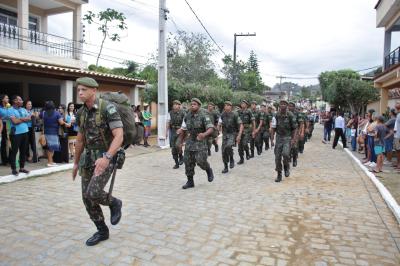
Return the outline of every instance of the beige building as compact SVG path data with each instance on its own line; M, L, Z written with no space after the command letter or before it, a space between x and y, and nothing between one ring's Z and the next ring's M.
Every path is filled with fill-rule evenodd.
M122 91L129 96L133 104L140 104L140 88L136 85L144 85L146 81L86 71L87 63L81 58L84 51L82 29L82 5L87 4L89 0L0 0L0 93L5 93L11 95L16 94L20 95L25 99L31 99L35 107L41 107L46 100L53 100L56 104L72 102L77 102L76 93L74 89L74 81L77 77L90 76L97 79L101 86L98 91ZM72 29L72 39L48 33L49 17L63 13L73 13L72 23L63 26Z
M376 24L378 28L384 28L384 39L383 64L382 73L378 75L374 78L374 85L380 92L380 102L368 107L373 107L379 113L385 112L387 107L393 107L394 101L392 96L391 96L396 89L400 88L400 49L399 44L392 45L392 36L393 32L400 31L400 0L379 0L375 7L376 11Z

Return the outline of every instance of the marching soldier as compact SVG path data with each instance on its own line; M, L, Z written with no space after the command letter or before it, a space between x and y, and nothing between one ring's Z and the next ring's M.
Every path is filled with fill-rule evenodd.
M297 132L295 137L295 141L294 145L291 146L291 155L293 166L293 167L297 167L297 162L299 150L299 145L300 139L302 139L301 134L304 138L304 122L305 122L302 115L296 110L294 102L290 102L289 105L289 111L293 113L295 117L298 127Z
M169 117L167 117L167 135L169 131L169 137L172 156L175 162L173 169L178 169L180 165L182 165L184 161L183 160L182 148L181 141L177 132L181 127L185 115L185 111L181 110L181 102L177 100L173 100L173 109L169 112Z
M261 156L262 150L262 135L260 132L263 126L264 122L264 116L262 112L258 110L257 109L257 102L253 101L251 105L251 110L253 115L255 119L255 126L253 129L253 133L251 138L250 147L251 153L250 157L252 158L254 157L254 153L255 147L257 150L257 154Z
M200 109L201 105L201 101L194 97L191 101L191 106L190 110L186 115L182 123L181 129L177 132L181 137L182 142L188 132L189 135L186 141L184 157L185 159L185 170L188 181L182 188L183 189L193 188L195 186L193 178L195 173L194 170L196 164L207 173L209 183L213 181L214 177L213 171L207 161L207 151L208 147L207 142L207 138L213 133L214 127L210 120L209 115Z
M265 142L265 150L267 150L269 149L270 129L270 124L272 120L272 115L270 115L266 106L266 104L262 104L261 107L261 112L264 117L264 120L262 128L260 133L261 137L260 144L260 148L262 151L263 145Z
M244 129L240 139L239 146L239 152L240 160L237 164L243 164L244 162L244 153L246 153L246 159L248 160L250 159L249 148L249 142L251 137L252 131L255 127L255 119L252 113L248 108L249 103L245 100L244 99L241 103L241 108L238 112L240 118L241 118L243 125Z
M98 230L93 236L86 241L86 245L91 246L95 245L109 238L109 230L105 222L102 210L100 205L109 206L111 213L110 221L112 225L116 225L121 219L121 215L122 201L109 195L104 189L114 169L115 160L114 159L123 142L123 124L120 116L115 107L112 103L105 101L100 104L100 100L96 96L98 85L94 79L85 77L76 79L78 95L80 99L84 104L79 110L77 116L76 121L85 121L79 128L76 143L76 149L72 176L74 181L79 170L82 181L82 196L84 204L88 213ZM101 127L96 126L96 116L98 115L102 118ZM106 142L107 139L112 141L108 146ZM85 116L82 120L80 116Z
M228 162L230 169L234 168L234 164L235 166L233 155L234 155L233 148L235 144L235 140L239 144L243 129L243 125L241 119L237 113L232 111L232 104L229 100L225 102L224 111L219 119L218 128L220 132L222 127L222 135L223 133L222 142L222 157L224 165L224 169L223 169L222 173L228 173Z
M207 107L207 113L209 114L210 118L211 121L214 126L215 129L214 134L211 135L208 139L208 154L210 157L211 153L211 147L213 144L215 148L215 152L219 152L219 147L217 142L218 138L218 132L217 130L218 122L220 115L218 111L216 110L215 109L215 105L211 102L210 102Z
M272 144L275 133L276 133L276 143L274 153L275 151L275 160L277 175L275 182L282 182L282 157L284 167L285 177L289 177L290 173L290 155L291 145L295 145L295 139L297 132L297 125L296 120L294 116L291 112L287 110L288 102L281 99L279 109L271 124L272 130L271 129L272 140Z

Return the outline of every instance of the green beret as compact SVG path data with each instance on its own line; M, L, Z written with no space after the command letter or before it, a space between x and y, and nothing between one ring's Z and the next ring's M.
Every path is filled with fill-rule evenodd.
M257 105L257 101L253 101L250 103L255 104Z
M261 106L265 107L268 106L264 103L262 103Z
M175 100L174 99L173 104L176 104L181 105L181 102L179 100Z
M194 102L198 103L201 107L202 103L198 98L192 98L191 101Z
M249 102L246 100L242 100L241 103L245 103L245 104L249 105Z
M289 105L294 106L295 106L295 103L291 101L290 103L289 101Z
M81 77L76 80L76 85L82 85L88 87L94 88L98 88L99 86L97 82L92 78L88 77Z
M212 102L209 102L208 105L214 106L216 105Z
M281 102L279 103L286 103L284 104L288 105L288 101L287 101L283 99L279 101Z
M224 103L225 105L229 105L232 106L232 102L230 101L225 101Z

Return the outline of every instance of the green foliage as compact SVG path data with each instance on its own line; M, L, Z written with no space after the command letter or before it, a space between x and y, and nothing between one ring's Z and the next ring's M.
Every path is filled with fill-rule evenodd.
M341 109L349 109L353 112L361 112L368 102L378 100L379 98L379 92L374 88L372 83L367 81L362 81L359 74L357 72L350 70L340 70L338 71L334 71L324 72L320 74L319 78L321 89L323 99Z
M114 27L122 31L128 28L125 22L126 18L123 13L122 13L108 7L105 11L101 11L97 14L91 11L89 11L84 15L83 20L90 24L98 24L98 30L102 33L103 37L98 56L97 55L96 66L98 66L98 62L101 55L104 44L107 37L112 41L120 41L120 36L117 32L111 31Z

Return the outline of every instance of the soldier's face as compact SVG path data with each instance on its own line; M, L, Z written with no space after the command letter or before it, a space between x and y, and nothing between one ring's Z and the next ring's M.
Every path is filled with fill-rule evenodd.
M208 111L212 111L214 108L212 105L208 105Z
M199 110L200 106L198 103L193 101L192 103L191 101L191 111L193 112L197 112Z
M262 111L265 112L267 111L267 108L264 106L262 106Z
M243 109L247 108L247 104L245 103L241 103L241 108Z
M87 86L82 85L78 85L77 90L78 97L79 97L82 102L86 102L89 99L93 97L96 93L97 89L95 88L85 87Z
M224 109L227 113L228 112L232 111L232 106L228 104L225 104Z
M175 111L180 109L180 105L177 104L173 104L173 108Z
M293 112L295 108L294 106L290 105L288 107L291 112Z
M287 104L283 103L280 103L279 107L280 107L281 112L285 112L287 109Z

